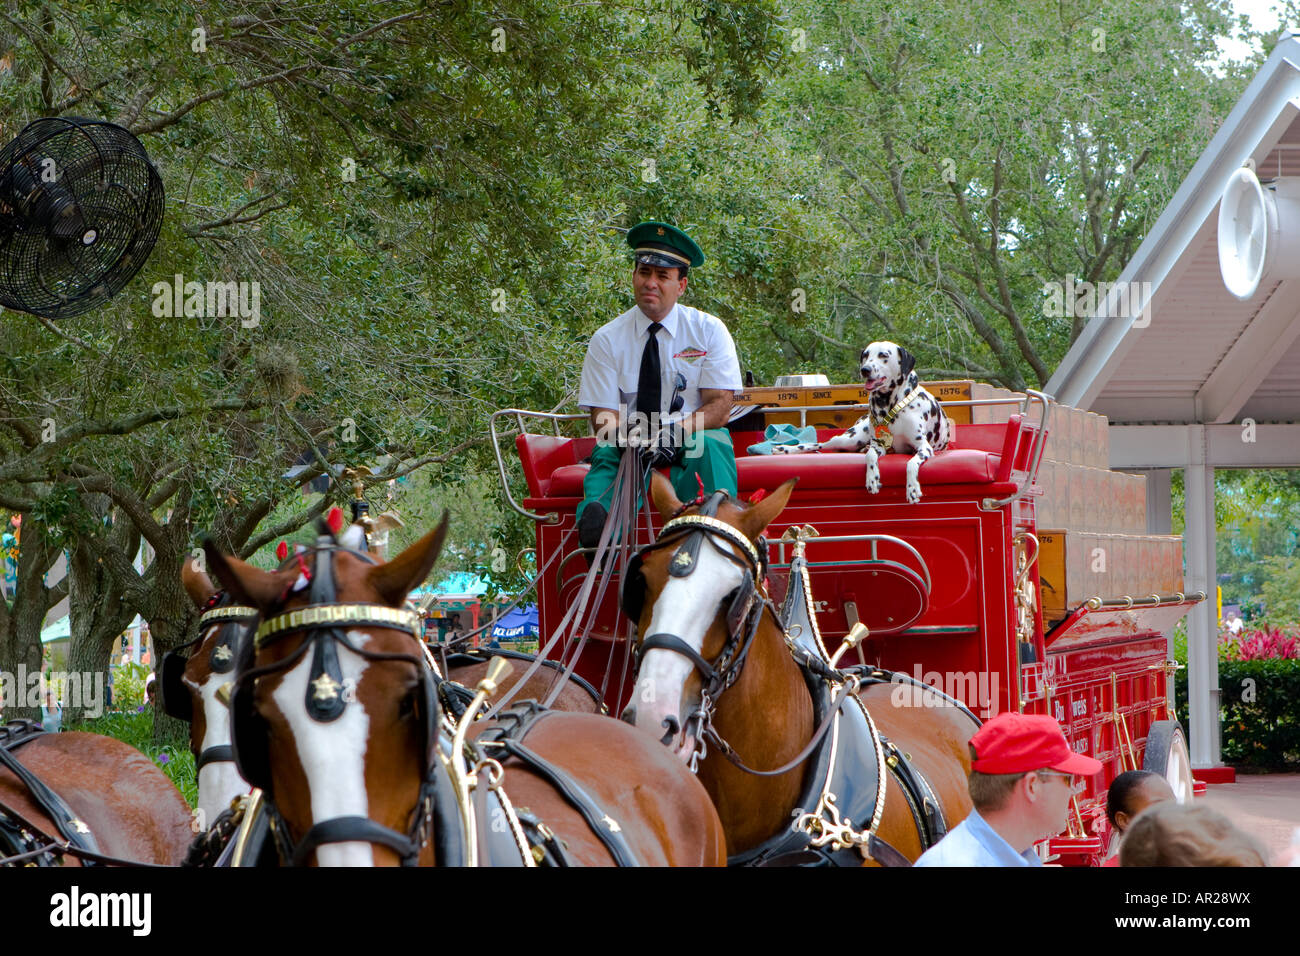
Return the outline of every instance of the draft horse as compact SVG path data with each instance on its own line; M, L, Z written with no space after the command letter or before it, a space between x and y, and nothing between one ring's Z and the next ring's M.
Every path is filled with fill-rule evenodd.
M680 761L632 727L599 715L546 711L528 703L471 727L472 739L455 738L441 714L430 664L420 644L416 614L404 606L405 597L432 569L446 535L446 516L438 527L388 563L340 543L323 527L315 545L273 572L262 571L205 545L209 566L237 601L258 609L261 620L254 639L243 644L231 699L235 755L243 775L264 793L281 862L310 865L557 864L717 865L725 861L723 832L707 792Z
M638 625L639 677L623 719L652 734L698 772L722 819L731 864L855 864L906 865L970 812L968 740L980 722L956 701L937 699L922 685L901 696L887 672L868 669L855 675L833 669L813 637L816 626L802 577L793 566L785 608L778 610L766 591L767 546L761 535L788 503L795 479L753 505L743 506L718 492L702 505L683 506L666 480L655 475L651 498L666 522L658 541L634 558L624 585L624 609Z
M46 733L33 721L15 721L0 727L0 864L84 866L130 864L179 865L191 839L189 806L168 777L145 755L124 742L106 736L81 732Z

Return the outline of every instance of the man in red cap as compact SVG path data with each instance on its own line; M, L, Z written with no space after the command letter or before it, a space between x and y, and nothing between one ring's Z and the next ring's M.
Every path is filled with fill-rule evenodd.
M1077 779L1101 772L1101 762L1071 750L1057 722L1049 716L1003 712L983 725L971 739L972 768L968 783L974 809L966 819L920 857L915 866L1041 866L1041 861L1032 848L1036 842L1061 832L1066 827L1071 795L1077 790Z

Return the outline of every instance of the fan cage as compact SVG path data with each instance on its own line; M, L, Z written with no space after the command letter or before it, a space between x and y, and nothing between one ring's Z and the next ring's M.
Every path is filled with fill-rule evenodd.
M121 290L143 265L157 240L163 216L164 192L162 181L140 142L129 131L107 122L76 117L36 119L0 151L0 305L50 318L74 316L101 304Z

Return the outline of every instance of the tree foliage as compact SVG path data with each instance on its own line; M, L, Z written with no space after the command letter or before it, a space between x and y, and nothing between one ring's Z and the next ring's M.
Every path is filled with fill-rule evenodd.
M925 374L971 375L1016 386L1041 383L1079 330L1079 322L1042 315L1044 282L1114 279L1243 87L1250 65L1213 75L1214 39L1228 28L1227 0L983 4L957 8L879 0L675 0L489 4L470 0L100 3L13 0L0 15L0 137L39 116L91 115L129 126L161 169L168 211L158 246L138 278L110 304L58 325L7 313L0 359L0 505L26 515L21 600L1 623L0 670L34 651L39 619L62 592L44 585L39 567L63 546L78 554L78 586L110 613L78 615L73 643L103 644L122 610L144 613L164 649L184 635L189 612L174 575L203 532L248 557L352 495L342 470L366 465L377 512L393 480L406 477L412 517L435 521L444 496L458 507L450 554L481 567L497 543L511 558L531 541L531 526L485 498L495 466L485 440L488 413L506 406L555 409L573 401L586 339L630 303L628 262L619 231L644 218L669 219L692 231L709 258L691 277L686 302L722 316L733 329L744 367L764 383L787 371L818 371L851 380L858 348L875 337L896 337L920 356ZM259 315L159 314L177 283L258 283ZM302 497L301 484L328 475L326 495ZM142 542L153 558L143 573L133 563Z

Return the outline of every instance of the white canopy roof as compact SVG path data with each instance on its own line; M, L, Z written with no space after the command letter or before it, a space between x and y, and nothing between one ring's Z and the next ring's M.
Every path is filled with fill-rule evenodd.
M1300 175L1300 34L1288 30L1178 190L1120 277L1122 284L1150 283L1150 310L1138 317L1114 295L1098 303L1096 312L1045 388L1062 402L1106 414L1113 424L1221 424L1232 431L1226 450L1242 452L1245 444L1269 446L1247 448L1244 459L1212 461L1219 465L1295 465L1300 447L1300 429L1265 428L1255 443L1242 443L1239 422L1248 417L1259 423L1300 421L1300 279L1263 283L1249 301L1239 301L1226 290L1219 270L1217 228L1220 194L1231 173L1253 159L1260 179ZM1127 454L1122 429L1111 429L1120 440L1111 464L1116 467L1171 466L1183 461L1161 460L1160 430L1144 433L1157 446ZM1207 429L1211 445L1216 431L1225 429Z

